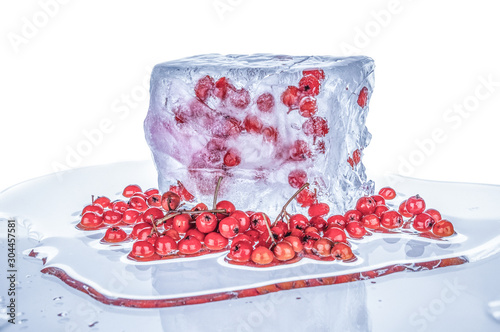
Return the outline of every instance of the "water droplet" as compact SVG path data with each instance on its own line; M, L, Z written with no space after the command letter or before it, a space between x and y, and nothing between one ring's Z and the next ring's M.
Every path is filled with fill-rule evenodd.
M53 298L53 301L57 301L62 300L62 298L64 297L61 296Z
M488 311L491 316L498 322L500 323L500 300L496 300L494 301L490 301L488 304Z
M27 320L29 319L22 319L18 321L15 321L19 324L23 324L29 321Z
M61 312L56 315L60 317L64 317L68 316L68 312Z

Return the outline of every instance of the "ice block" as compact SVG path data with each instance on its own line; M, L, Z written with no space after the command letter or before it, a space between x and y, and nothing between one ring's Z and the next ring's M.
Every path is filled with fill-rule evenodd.
M310 182L310 199L329 203L331 210L339 213L353 207L355 200L362 195L371 194L373 183L367 180L361 157L371 138L365 123L374 80L374 61L368 57L296 56L264 54L244 55L207 54L166 62L155 66L151 76L150 105L144 125L146 139L151 149L158 173L159 187L164 191L181 181L185 187L198 201L211 202L218 177L224 176L218 197L233 201L236 205L270 213L277 212L305 181ZM306 194L300 199L303 205L310 203Z

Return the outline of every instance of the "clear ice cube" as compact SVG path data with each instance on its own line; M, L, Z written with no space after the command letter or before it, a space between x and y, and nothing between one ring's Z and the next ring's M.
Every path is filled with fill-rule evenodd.
M328 56L291 56L264 54L244 55L207 54L181 59L156 65L152 73L150 107L144 123L146 139L152 151L158 173L160 190L166 191L179 180L200 201L211 202L218 176L224 177L219 195L220 199L229 199L239 208L276 213L297 189L301 179L290 186L291 171L298 170L305 172L312 192L316 191L319 200L330 204L332 211L340 213L352 207L359 196L372 193L374 183L367 181L361 155L372 137L365 125L374 79L374 64L372 59L362 56L340 58Z

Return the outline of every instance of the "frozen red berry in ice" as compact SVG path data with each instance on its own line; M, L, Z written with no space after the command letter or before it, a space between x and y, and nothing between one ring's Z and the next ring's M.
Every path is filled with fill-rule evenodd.
M316 203L317 203L317 196L315 192L311 191L308 189L304 189L297 195L296 199L299 204L303 207L308 207Z
M302 126L302 129L305 134L309 136L324 137L329 131L329 129L327 121L325 118L317 116L313 116L304 122Z
M318 216L323 216L328 214L330 210L328 204L324 203L317 203L319 204L314 204L309 207L308 212L309 216L313 217Z
M406 200L406 204L405 205L406 209L410 214L415 215L419 214L425 211L425 206L426 208L425 201L418 195L410 197Z
M313 76L320 81L325 79L325 74L323 70L321 69L311 69L309 70L303 70L302 74L305 76L311 75Z
M320 83L318 79L315 76L311 75L305 75L299 82L299 87L300 91L304 92L305 94L315 96L319 94L320 87Z
M228 82L226 78L227 77L222 77L215 83L214 94L215 96L220 99L225 99L229 88L230 88L231 85Z
M176 193L182 200L190 202L194 200L194 196L188 191L180 181L177 181L177 185L173 186L175 185L170 186L169 191Z
M262 112L270 112L274 109L275 103L274 96L270 93L263 93L258 97L256 102L257 106L258 109Z
M446 220L442 220L434 224L432 231L434 235L441 237L445 237L453 235L455 233L454 228L452 223Z
M263 124L262 122L257 116L253 115L248 115L244 120L243 124L245 129L248 133L251 133L258 134L262 132Z
M316 98L309 96L305 96L307 97L302 98L299 104L299 114L304 117L308 118L312 116L316 113L317 109L317 107Z
M230 148L226 153L224 156L223 160L224 164L225 165L229 167L234 167L240 164L241 163L241 159L239 151L234 148Z
M358 98L357 102L359 106L363 108L366 106L368 97L368 89L367 87L363 87L360 92L358 96Z
M137 185L129 185L125 187L122 193L123 196L129 198L137 192L141 192L143 190Z
M426 213L419 213L421 214L417 214L413 220L413 228L418 231L423 232L431 231L435 222L431 215L430 215Z
M278 138L278 133L275 127L264 127L262 130L262 134L265 141L273 143L277 142Z
M203 212L196 217L196 226L199 231L203 233L209 233L214 231L217 227L217 219L215 215L211 213L207 212Z
M209 97L213 90L215 85L213 78L207 75L198 80L198 81L195 87L195 93L198 98L203 101L204 101Z
M196 237L188 235L182 239L178 242L178 247L179 253L184 254L194 254L200 251L202 247L201 243Z
M390 210L391 211L384 212L381 217L381 225L386 228L389 229L393 229L401 227L403 223L403 219L400 213L399 212Z
M246 89L243 88L235 90L230 90L228 91L229 99L230 103L235 107L239 109L244 109L249 105L250 101L250 95L249 93Z
M291 171L288 176L288 181L291 187L294 188L299 188L306 183L307 179L307 175L305 171L300 169L296 169Z
M293 160L298 161L302 161L312 157L312 153L310 148L306 142L302 140L296 140L290 148L290 158Z
M155 251L158 255L163 256L170 254L177 250L177 244L175 240L172 237L164 235L157 238L155 244Z
M396 192L393 188L389 187L384 187L379 190L379 195L383 197L383 198L387 200L391 200L395 198L396 196Z
M297 109L300 101L300 92L298 88L294 86L290 86L282 93L281 98L283 104L291 109Z
M206 235L204 239L204 243L207 248L211 250L221 250L225 248L228 244L228 239L224 237L220 234L216 232L211 232Z

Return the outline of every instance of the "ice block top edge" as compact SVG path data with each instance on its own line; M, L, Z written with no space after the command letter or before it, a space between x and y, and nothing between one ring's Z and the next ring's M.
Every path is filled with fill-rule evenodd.
M350 65L357 63L362 66L373 66L374 62L370 57L364 56L336 57L338 56L296 56L272 54L268 53L248 54L230 54L226 55L213 53L193 56L161 63L155 66L155 71L164 67L180 69L198 67L217 67L221 69L255 68L268 69L293 69L301 70L322 67L320 68L338 67Z

